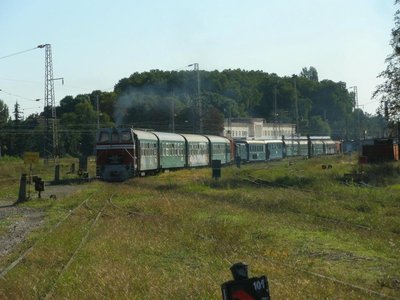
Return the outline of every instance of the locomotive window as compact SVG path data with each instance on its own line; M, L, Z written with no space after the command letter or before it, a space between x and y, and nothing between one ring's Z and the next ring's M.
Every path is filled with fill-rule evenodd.
M112 132L111 139L112 142L119 142L119 137L118 132Z
M125 131L121 133L121 141L124 142L128 142L132 140L132 139L131 135L129 131Z
M109 132L103 131L101 132L100 133L99 138L99 142L108 142L109 140Z

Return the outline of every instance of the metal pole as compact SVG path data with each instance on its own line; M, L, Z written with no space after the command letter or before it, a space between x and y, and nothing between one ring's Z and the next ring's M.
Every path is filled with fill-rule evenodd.
M295 100L295 107L296 123L296 131L299 132L298 110L298 104L297 89L296 76L294 79L294 84Z
M199 64L197 62L197 83L198 101L199 119L199 133L202 134L203 132L203 126L202 109L202 102L200 94L200 79Z
M200 78L199 65L198 63L195 63L188 65L188 67L192 66L194 67L194 71L197 71L197 114L199 125L199 133L203 133L203 129L202 110L202 103L200 95ZM194 134L195 132L195 127L194 128ZM194 121L194 126L195 126L195 122Z
M174 122L175 114L174 99L172 99L172 131L174 134L175 130L175 120Z
M100 116L99 111L99 97L100 96L96 95L96 99L97 113L97 129L101 128L100 127L99 116Z

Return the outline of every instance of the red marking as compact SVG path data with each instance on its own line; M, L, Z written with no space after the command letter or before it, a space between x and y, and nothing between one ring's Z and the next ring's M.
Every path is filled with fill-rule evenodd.
M232 295L233 299L236 300L255 300L252 296L241 290L237 291L235 291Z

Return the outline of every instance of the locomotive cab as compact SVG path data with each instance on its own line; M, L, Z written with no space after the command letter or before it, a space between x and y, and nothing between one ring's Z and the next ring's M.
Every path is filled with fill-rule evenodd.
M113 128L105 128L98 132L96 148L96 175L101 178L108 181L122 181L134 176L136 168L135 146L131 129L125 128L121 129Z

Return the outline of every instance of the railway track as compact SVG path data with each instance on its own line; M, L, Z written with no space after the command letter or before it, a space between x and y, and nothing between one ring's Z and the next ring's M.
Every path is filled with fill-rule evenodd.
M93 229L97 223L99 219L109 204L112 198L116 194L112 194L109 198L104 204L98 211L95 218L90 219L87 223L87 229L85 234L76 248L66 264L62 268L57 277L53 282L50 289L47 292L41 299L50 299L53 295L55 291L57 285L60 279L65 273L69 268L74 261L80 251L87 241ZM89 204L85 200L84 207L92 211L95 211L95 209L87 205Z
M43 241L61 225L73 214L80 208L86 204L91 198L94 195L91 195L83 201L73 209L68 212L61 220L52 227L46 235L41 238L37 240L29 247L16 259L10 264L8 266L1 270L0 275L0 279L3 279L7 274L10 271L22 261L36 246L39 242Z

